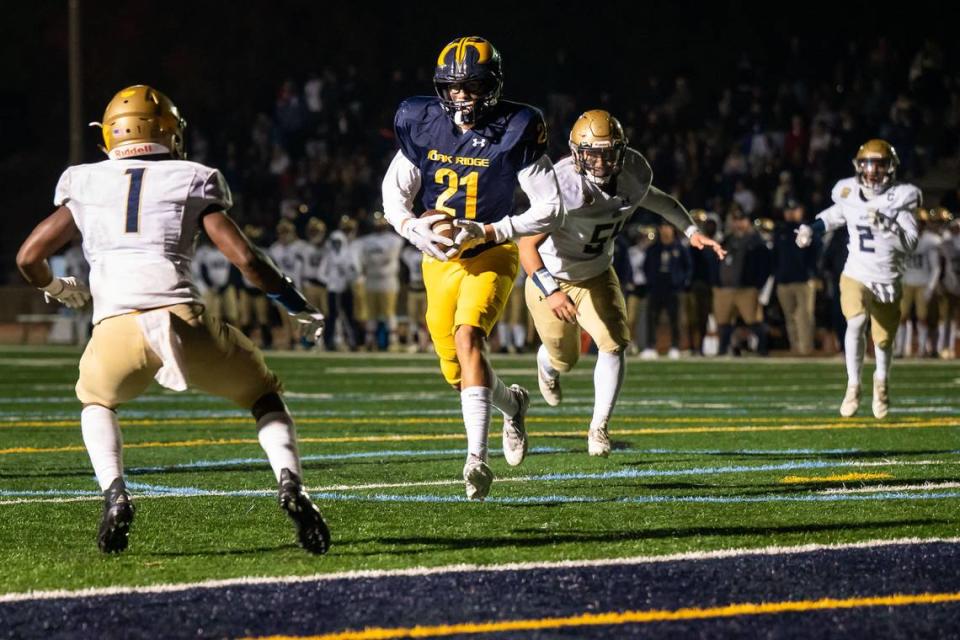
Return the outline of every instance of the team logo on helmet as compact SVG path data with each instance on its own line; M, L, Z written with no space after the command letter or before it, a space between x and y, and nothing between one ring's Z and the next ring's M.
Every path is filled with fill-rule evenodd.
M437 94L446 113L459 125L470 125L475 123L499 101L502 90L503 80L500 54L489 41L479 37L461 37L447 44L439 53L434 74L434 83ZM456 87L468 94L467 98L454 99L451 95L451 89Z
M884 192L893 184L900 162L894 147L884 140L880 139L871 139L860 146L853 162L859 184L868 190L874 195L878 195Z
M622 169L625 158L627 139L620 122L605 110L592 110L584 113L578 118L570 132L569 144L576 169L587 179L597 184L604 185L610 182Z

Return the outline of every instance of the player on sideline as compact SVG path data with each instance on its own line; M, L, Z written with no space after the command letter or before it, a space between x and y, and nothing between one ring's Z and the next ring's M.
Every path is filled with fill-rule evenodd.
M876 367L873 380L872 412L876 418L885 418L889 407L888 381L894 343L900 317L901 281L905 257L916 249L918 241L918 229L915 215L923 197L915 185L895 181L899 160L894 148L885 140L871 139L860 147L853 161L856 176L838 181L832 191L833 205L819 214L812 225L802 225L797 231L796 245L804 248L811 243L813 236L846 225L849 231L848 256L840 281L841 309L848 323L845 338L845 356L848 379L846 392L840 407L841 417L852 417L858 412L861 396L861 372L866 342L865 335L867 316L871 318L871 332L875 347Z
M446 45L439 54L434 75L437 97L413 97L400 104L394 121L399 148L383 181L384 212L396 231L423 252L423 277L427 295L426 321L445 381L459 390L469 452L463 472L468 499L482 500L488 493L494 476L486 460L491 405L503 413L503 453L509 465L521 464L528 448L524 420L529 402L528 392L517 384L507 388L492 370L485 354L487 337L506 306L518 269L518 250L512 240L520 236L550 231L560 223L563 210L552 163L546 154L546 128L541 112L529 106L500 99L503 82L500 55L490 42L478 37L460 37ZM447 215L455 217L459 231L454 241L434 233L430 225ZM530 209L512 216L514 191L518 184L530 199ZM414 199L421 187L423 208L440 211L418 218L414 215Z
M135 510L123 478L122 441L116 409L144 392L154 377L164 386L181 392L191 386L225 398L253 413L260 441L279 484L279 503L294 522L301 546L311 553L326 553L331 538L320 512L303 489L294 422L282 398L280 381L267 367L259 350L234 327L206 314L190 273L198 230L201 225L216 246L253 283L286 308L296 321L315 330L324 320L280 272L251 243L226 213L232 203L230 191L219 171L184 159L183 130L185 123L175 105L165 95L148 86L138 85L122 89L108 104L101 124L107 161L69 167L61 176L54 196L57 209L34 229L18 251L17 265L28 282L42 290L48 300L55 299L71 308L83 307L92 295L95 329L80 362L76 394L83 405L81 423L82 436L105 500L97 538L101 551L108 553L126 550ZM89 289L74 278L53 278L47 259L79 233L91 268Z
M646 159L628 145L620 122L603 109L584 112L571 129L569 143L572 155L557 163L556 171L566 212L562 225L556 230L523 238L520 242L520 259L527 274L526 301L542 343L537 355L539 388L546 402L553 407L561 402L560 374L570 371L580 356L580 327L588 332L599 349L594 375L595 407L588 434L588 454L606 457L610 451L608 424L625 376L625 350L631 342L626 307L619 280L612 266L615 238L639 206L655 212L685 233L694 249L709 247L722 259L725 253L719 244L701 233L687 211L676 199L652 186L652 171Z

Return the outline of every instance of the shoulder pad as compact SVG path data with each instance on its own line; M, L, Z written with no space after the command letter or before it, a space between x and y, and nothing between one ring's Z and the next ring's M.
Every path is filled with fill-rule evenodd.
M583 178L576 168L572 156L566 156L554 165L554 170L557 177L559 189L564 203L564 207L567 211L579 208L583 205Z

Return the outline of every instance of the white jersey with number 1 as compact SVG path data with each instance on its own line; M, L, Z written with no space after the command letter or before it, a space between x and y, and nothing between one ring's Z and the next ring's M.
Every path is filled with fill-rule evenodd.
M868 197L861 188L856 178L848 178L839 181L834 187L832 193L833 206L816 216L823 221L828 232L846 224L849 232L848 256L843 273L865 285L875 284L892 284L900 279L904 269L904 259L916 246L918 233L915 215L917 209L921 204L921 192L916 186L906 183L897 183L875 197ZM880 215L888 220L894 232L885 231L876 221Z
M191 266L201 214L208 210L227 210L232 204L229 188L218 170L185 160L150 160L133 158L73 166L63 173L56 188L54 204L68 207L82 235L84 254L90 266L90 285L94 307L94 323L111 316L182 303L201 303L200 296L191 278Z

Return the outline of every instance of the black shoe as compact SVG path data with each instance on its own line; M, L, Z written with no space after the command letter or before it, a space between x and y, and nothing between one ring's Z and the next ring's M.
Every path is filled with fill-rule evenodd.
M129 530L134 518L135 510L130 495L127 491L122 478L116 478L104 492L104 506L97 538L98 546L103 553L112 553L124 551L128 545Z
M296 527L300 546L312 554L323 554L328 551L330 544L330 536L328 528L319 510L304 490L300 478L294 473L285 467L281 472L279 487L279 505L293 521Z

